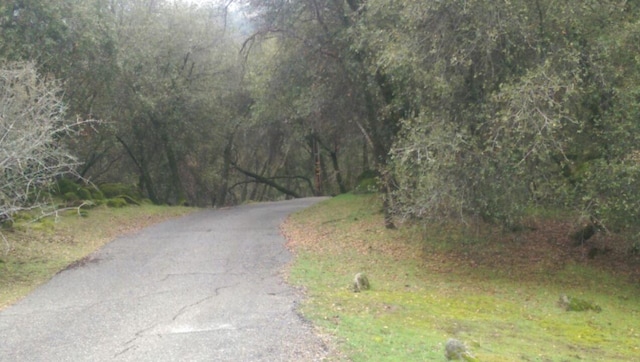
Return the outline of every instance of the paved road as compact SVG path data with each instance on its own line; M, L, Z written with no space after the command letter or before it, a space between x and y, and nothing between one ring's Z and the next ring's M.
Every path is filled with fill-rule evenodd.
M296 314L295 309L301 295L282 281L281 270L290 258L278 229L279 224L290 212L309 206L321 199L313 198L282 202L251 205L223 210L208 210L150 227L135 235L117 239L92 256L84 265L62 272L22 301L0 313L0 361L317 361L326 354L326 347L314 333L311 326Z

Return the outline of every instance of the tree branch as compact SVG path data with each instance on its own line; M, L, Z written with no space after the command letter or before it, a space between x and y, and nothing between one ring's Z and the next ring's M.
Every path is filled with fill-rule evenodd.
M245 175L254 178L258 182L268 185L285 194L295 198L301 198L301 196L294 191L288 189L280 185L268 178L259 175L247 170L245 170L240 167L234 162L231 162L232 166L237 170Z

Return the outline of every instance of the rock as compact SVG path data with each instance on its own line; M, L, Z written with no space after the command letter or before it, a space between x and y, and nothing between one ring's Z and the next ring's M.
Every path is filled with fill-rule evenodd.
M470 362L476 362L479 360L473 356L464 342L453 338L451 338L446 342L445 347L445 357L449 360L460 360Z
M369 281L367 277L364 273L357 273L354 278L353 285L353 291L355 292L359 292L363 290L368 290L370 289L370 285Z

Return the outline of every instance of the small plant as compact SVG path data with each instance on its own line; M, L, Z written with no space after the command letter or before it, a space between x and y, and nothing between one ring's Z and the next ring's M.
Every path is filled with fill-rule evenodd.
M76 191L76 195L82 200L90 200L92 199L92 195L90 191L88 189L84 188L80 188Z
M73 181L67 178L62 178L57 181L56 186L57 190L54 189L54 193L56 190L59 195L65 195L68 193L74 193L78 190L79 186Z
M90 189L91 194L91 198L94 200L104 200L105 198L104 194L98 189L97 188L94 188Z
M113 208L121 208L127 206L127 201L123 198L115 197L117 198L112 198L107 200L107 206Z
M140 196L138 192L134 186L118 183L109 183L100 185L99 184L99 189L105 198L116 198L124 196L127 196L135 200L140 200Z
M68 192L63 195L64 200L68 202L72 202L77 201L80 199L78 196L75 192Z
M378 183L379 172L372 170L367 170L362 173L356 180L356 185L353 190L353 194L360 194L373 193L377 192L379 188Z
M574 311L579 312L592 310L596 312L601 312L602 308L596 304L588 301L573 297L569 297L563 294L558 302L559 306L567 311Z

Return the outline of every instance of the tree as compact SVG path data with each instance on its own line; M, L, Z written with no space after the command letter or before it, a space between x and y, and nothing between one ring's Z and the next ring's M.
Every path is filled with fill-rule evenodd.
M384 29L372 41L380 47L379 65L387 71L399 91L405 89L414 94L400 93L409 103L413 113L404 118L402 135L393 146L393 172L398 184L395 201L399 214L409 217L477 217L509 226L517 223L530 206L569 208L609 226L623 212L627 221L636 217L637 164L632 160L637 141L636 102L630 100L636 87L629 88L631 79L637 79L637 60L632 60L627 50L637 33L634 17L638 10L635 6L614 1L592 2L556 2L540 0L531 2L449 1L434 2L418 11L414 1L395 2L394 6L383 0L369 7L370 26ZM390 16L387 9L400 20L385 22Z
M369 153L373 153L376 169L386 163L388 151L395 132L396 113L384 112L387 105L383 96L384 77L369 73L368 58L354 46L355 22L360 17L359 4L347 4L340 1L303 0L286 2L251 2L259 15L258 29L248 42L260 39L274 43L278 48L271 77L264 87L273 91L264 101L259 100L257 104L263 112L271 106L274 111L268 113L273 118L285 121L288 127L299 126L298 133L309 142L308 152L314 154L314 160L308 163L310 170L317 169L314 179L321 180L324 174L332 174L331 180L337 192L344 192L348 186L363 169L358 170L369 158ZM353 166L350 172L343 173L341 162ZM362 143L366 143L366 151L361 153ZM316 192L320 191L319 181L316 181ZM324 160L327 156L330 160L330 168ZM353 161L361 157L360 162Z
M233 129L232 125L241 113L241 97L235 97L239 92L240 67L233 57L237 53L232 42L225 35L219 17L209 9L163 2L129 1L116 8L116 25L118 36L118 76L114 83L118 90L112 94L112 102L117 105L109 117L114 120L116 138L126 156L127 175L136 177L141 190L155 202L176 204L185 202L201 205L214 199L218 182L218 163L226 143L226 128Z
M72 172L77 164L76 159L70 155L64 147L62 139L73 132L73 127L79 123L67 122L64 116L64 105L59 97L60 89L56 81L39 76L33 63L11 62L0 65L0 220L9 219L18 211L45 207L47 191L56 178Z

